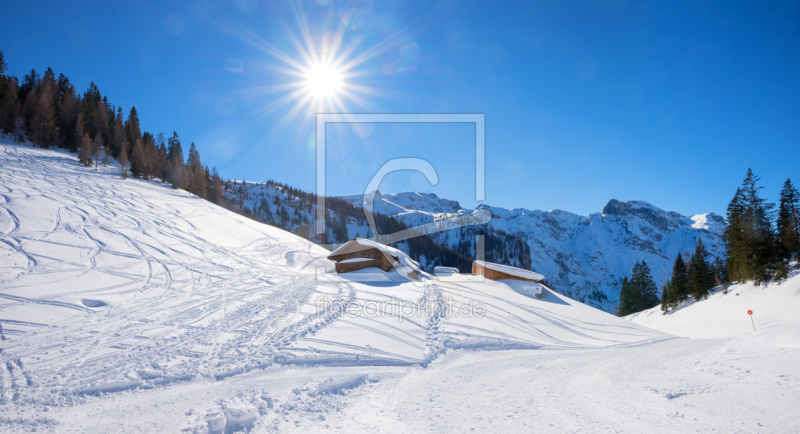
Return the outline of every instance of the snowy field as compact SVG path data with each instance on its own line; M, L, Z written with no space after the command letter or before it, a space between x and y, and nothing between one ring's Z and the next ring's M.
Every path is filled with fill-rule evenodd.
M533 432L796 432L800 424L800 333L797 310L800 276L763 289L741 285L666 316L654 311L619 319L543 288L543 298L532 297L521 282L491 282L478 277L453 276L414 282L377 269L336 276L323 250L290 233L255 222L157 182L119 179L114 167L84 168L69 154L2 142L0 149L0 432L173 432L219 433L288 431L307 432L453 432L484 431ZM758 331L754 333L743 311L755 310Z

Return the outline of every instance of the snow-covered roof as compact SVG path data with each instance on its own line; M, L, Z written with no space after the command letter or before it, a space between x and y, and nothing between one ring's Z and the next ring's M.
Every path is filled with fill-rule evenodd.
M397 253L403 253L399 250L376 242L372 240L361 238L357 238L343 244L331 253L329 257L347 253L352 251L354 242L362 247L354 249L357 251L360 250L365 250L371 248L377 249L383 252L387 252L393 256L397 256Z
M371 258L351 258L344 260L338 262L343 263L353 263L357 262L372 261L376 259Z
M453 267L435 266L434 269L434 274L438 276L441 275L447 275L458 274L459 270L458 269Z
M517 277L536 281L540 281L544 279L544 276L536 272L522 269L505 265L476 260L474 263L489 269Z
M364 250L371 248L387 253L398 262L392 265L396 271L402 275L406 275L410 277L415 276L431 276L420 270L420 264L412 259L404 252L396 248L381 244L369 239L357 238L347 242L332 252L328 257L329 258L342 254L352 252L355 246L355 251Z

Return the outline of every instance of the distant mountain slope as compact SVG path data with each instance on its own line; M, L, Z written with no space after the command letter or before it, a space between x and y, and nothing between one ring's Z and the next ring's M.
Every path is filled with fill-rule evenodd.
M547 211L520 209L512 210L483 205L478 208L490 210L492 218L487 227L524 241L530 252L530 258L496 258L497 262L528 263L530 268L545 275L549 285L570 296L607 311L611 310L618 296L621 279L629 274L635 262L645 260L650 266L656 283L660 285L669 275L674 259L678 253L693 250L698 238L702 238L712 256L724 256L722 237L725 225L723 217L710 213L687 217L674 212L668 212L643 201L622 202L611 199L601 212L583 216L560 210ZM455 215L462 215L474 211L464 209L455 201L439 198L435 194L408 192L389 194L376 192L366 199L374 201L374 211L392 216L409 225L416 225L445 220ZM452 247L467 255L474 253L474 235L486 228L470 228L430 234L436 242ZM355 206L361 206L364 199L361 194L341 197ZM470 246L468 251L464 251L464 245Z

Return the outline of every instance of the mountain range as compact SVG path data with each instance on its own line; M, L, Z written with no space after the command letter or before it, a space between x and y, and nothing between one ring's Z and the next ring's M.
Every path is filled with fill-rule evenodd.
M547 284L566 295L611 313L618 298L621 282L638 260L647 262L658 285L668 278L676 255L693 251L698 239L702 239L711 257L724 257L724 218L713 213L685 216L673 211L666 211L644 201L634 200L623 202L612 198L601 211L584 216L561 210L543 211L520 208L506 209L482 204L474 209L463 208L457 201L441 198L432 193L407 192L386 194L375 191L366 195L349 195L327 199L329 211L326 242L334 245L356 237L374 237L365 219L363 207L366 200L378 217L378 233L384 235L399 222L402 227L425 227L424 232L432 242L422 249L409 241L397 243L397 247L408 253L429 272L436 266L457 266L467 273L475 255L476 235L485 235L486 260L534 270L545 275ZM315 196L278 183L234 183L226 188L226 196L234 202L239 211L257 220L275 225L312 239L316 213ZM460 216L478 224L460 228L454 224Z

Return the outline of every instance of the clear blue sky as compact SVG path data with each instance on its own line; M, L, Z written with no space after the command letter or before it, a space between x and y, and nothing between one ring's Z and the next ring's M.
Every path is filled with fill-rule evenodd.
M111 102L128 110L136 104L144 131L178 133L185 143L195 142L204 160L227 177L259 181L272 178L309 191L314 189L313 115L321 103L302 104L303 94L291 95L286 86L305 80L295 72L309 63L302 52L331 53L348 66L337 106L323 101L322 112L482 113L486 114L487 204L511 208L562 209L582 214L600 211L609 199L640 199L683 214L714 212L722 214L749 166L762 177L765 195L774 202L785 177L800 183L800 7L797 1L646 2L621 0L513 2L323 0L302 2L244 0L222 1L86 1L52 2L5 0L0 44L11 73L20 77L33 67L41 72L48 66L68 76L82 92L92 79ZM384 160L402 155L428 158L439 172L440 184L434 187L409 172L390 175L382 191L425 190L474 206L473 131L465 125L379 125L356 129L333 127L328 140L341 146L328 154L328 193L359 193ZM335 35L341 35L341 48L330 50Z

